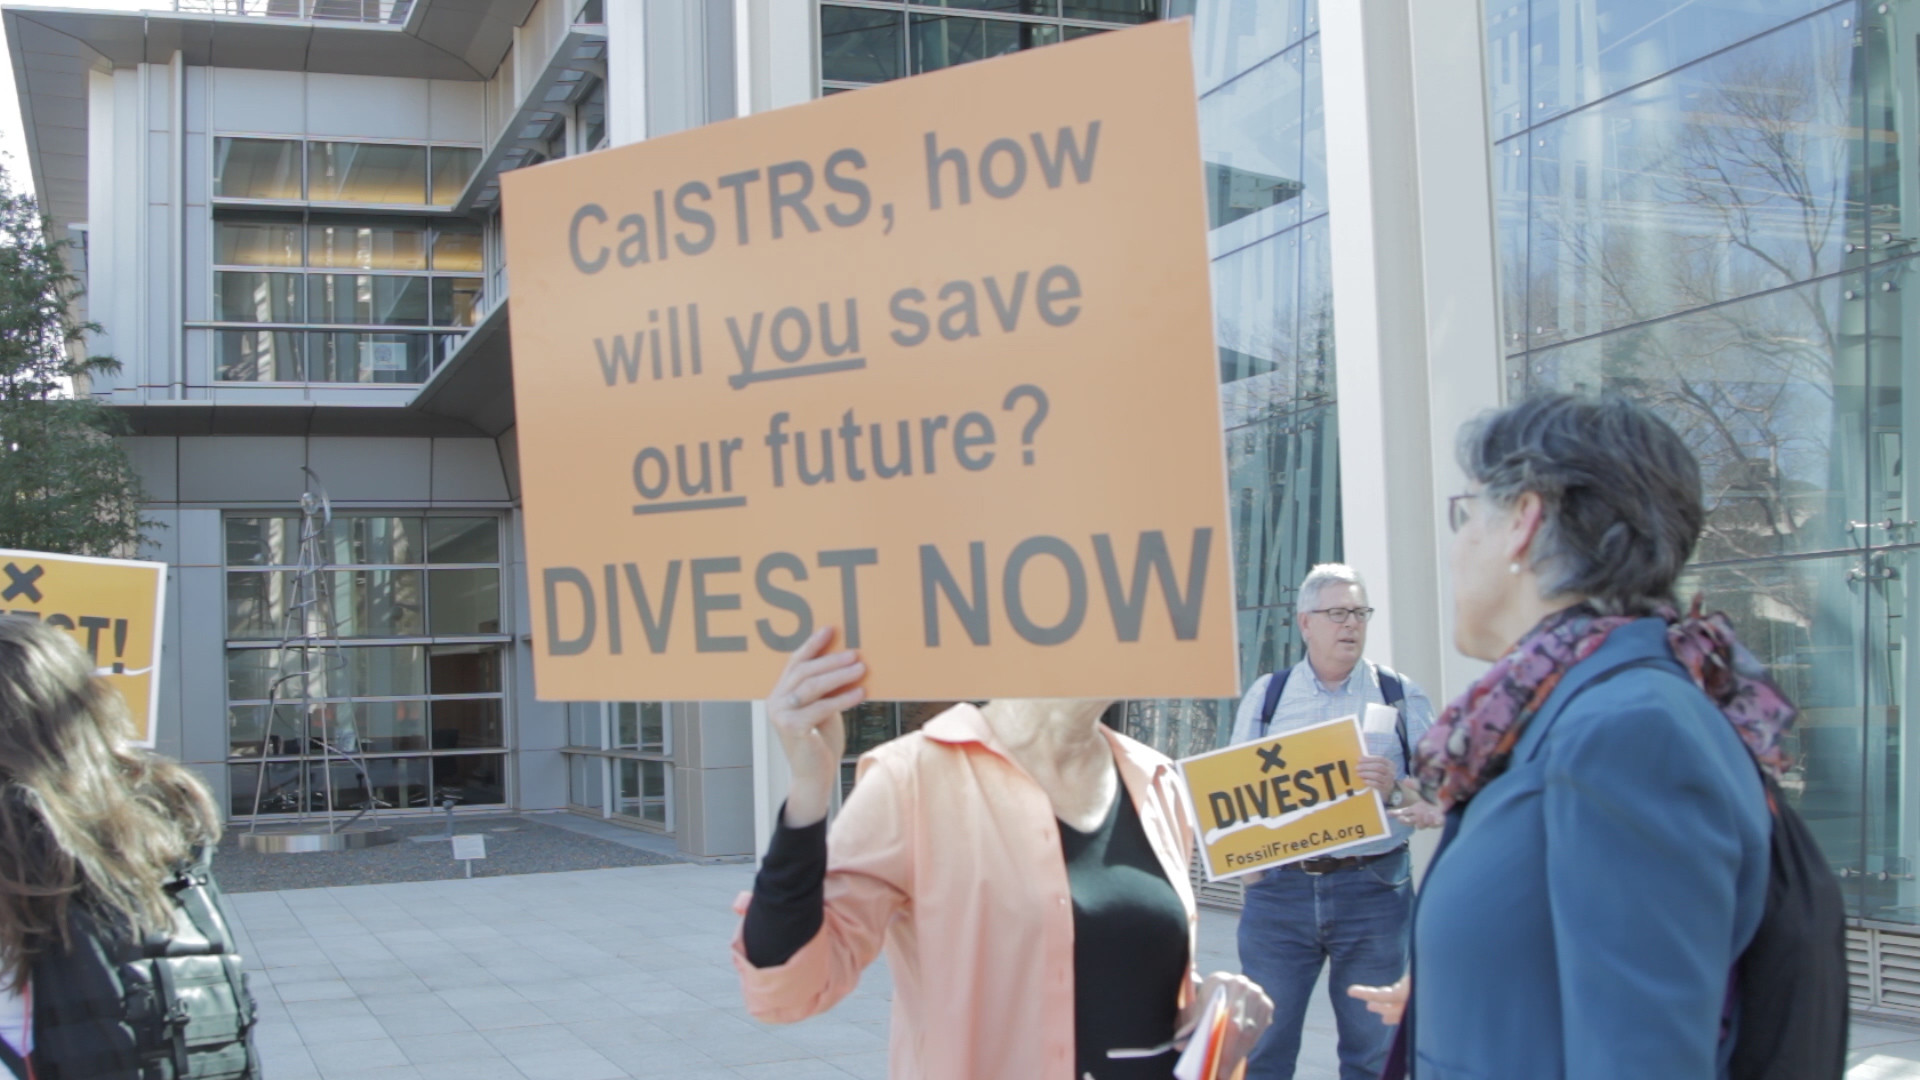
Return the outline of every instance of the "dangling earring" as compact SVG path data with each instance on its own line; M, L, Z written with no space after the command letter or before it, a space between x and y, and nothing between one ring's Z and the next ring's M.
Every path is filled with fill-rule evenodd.
M1516 561L1509 564L1509 573L1513 575L1517 575L1521 573L1522 568L1520 563Z

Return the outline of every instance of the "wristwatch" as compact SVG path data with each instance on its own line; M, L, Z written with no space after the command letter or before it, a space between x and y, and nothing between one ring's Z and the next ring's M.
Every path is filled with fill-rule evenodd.
M1406 801L1406 793L1404 789L1396 785L1386 799L1386 803L1389 808L1397 809L1402 807Z

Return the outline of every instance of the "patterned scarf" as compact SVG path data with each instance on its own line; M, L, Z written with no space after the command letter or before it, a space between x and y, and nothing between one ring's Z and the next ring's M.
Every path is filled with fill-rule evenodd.
M1597 650L1613 630L1636 619L1623 616L1601 616L1590 605L1579 604L1545 618L1461 697L1448 706L1415 750L1415 773L1427 798L1445 808L1463 805L1508 768L1512 752L1531 720L1569 670ZM1788 763L1780 741L1796 717L1796 709L1767 678L1761 665L1737 640L1724 613L1702 615L1699 597L1686 617L1670 607L1656 613L1668 623L1667 637L1676 659L1728 719L1757 761L1777 778Z

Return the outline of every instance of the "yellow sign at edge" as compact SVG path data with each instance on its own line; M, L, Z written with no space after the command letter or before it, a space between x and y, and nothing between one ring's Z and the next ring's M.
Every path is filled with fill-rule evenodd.
M154 745L159 693L158 671L167 564L0 549L0 612L33 618L68 631L94 657L95 673L123 695L136 732L135 743L150 748Z
M1391 834L1379 795L1359 777L1358 760L1365 753L1358 718L1349 716L1179 761L1184 776L1209 881L1220 881L1310 858L1326 856Z

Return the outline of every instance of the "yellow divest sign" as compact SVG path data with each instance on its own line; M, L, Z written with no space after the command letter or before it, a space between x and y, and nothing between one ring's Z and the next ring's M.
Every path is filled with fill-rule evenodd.
M0 549L0 612L36 619L69 632L93 656L97 674L122 693L135 726L138 745L153 746L159 682L158 675L166 565L162 563L105 559Z
M1345 717L1181 761L1205 857L1208 880L1217 881L1328 854L1385 837L1390 831L1379 795L1361 780L1357 765L1365 750L1357 717Z

